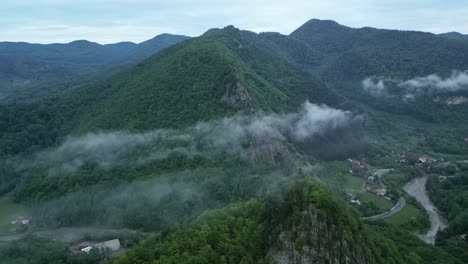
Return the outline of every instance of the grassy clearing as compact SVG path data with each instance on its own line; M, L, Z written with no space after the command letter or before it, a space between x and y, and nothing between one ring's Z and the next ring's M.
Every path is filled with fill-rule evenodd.
M386 219L385 221L391 224L398 225L404 225L410 222L414 219L415 220L422 216L422 214L419 209L414 206L410 204L407 204L401 211L394 215Z
M382 211L387 211L391 209L394 205L392 202L387 200L372 193L367 192L363 192L358 194L357 197L363 204L373 203Z
M413 232L420 233L426 232L430 225L428 217L425 213L415 206L407 203L405 207L398 213L384 220L386 223L410 230Z
M390 172L392 173L385 174L382 178L383 183L393 189L401 189L406 183L410 181L411 177L409 177L411 176L401 172Z
M346 192L350 192L356 194L361 190L363 183L363 179L355 176L349 175L351 176L344 178L346 179L344 183L343 184L343 188Z

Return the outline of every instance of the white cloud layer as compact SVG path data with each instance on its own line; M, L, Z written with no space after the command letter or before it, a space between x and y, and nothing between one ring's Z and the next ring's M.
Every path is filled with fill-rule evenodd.
M468 71L462 71L454 70L450 76L444 78L437 74L433 74L422 77L415 77L408 80L404 80L381 77L368 77L362 81L362 86L363 90L374 96L393 96L392 92L398 92L402 94L404 99L413 99L418 96L448 93L462 91L468 91Z

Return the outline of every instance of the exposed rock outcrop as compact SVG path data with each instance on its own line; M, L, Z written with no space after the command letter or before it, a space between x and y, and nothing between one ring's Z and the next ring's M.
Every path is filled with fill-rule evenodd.
M236 109L248 109L252 108L252 101L249 95L247 90L244 86L240 81L234 81L230 82L225 83L225 92L221 99L222 101L226 103L230 106Z
M276 245L270 249L268 255L269 263L282 264L304 264L309 263L326 264L353 263L360 264L373 263L375 262L371 255L366 252L366 245L363 237L359 235L357 237L347 232L347 230L323 219L320 215L320 211L311 204L302 212L294 225L286 228L284 224L279 229Z

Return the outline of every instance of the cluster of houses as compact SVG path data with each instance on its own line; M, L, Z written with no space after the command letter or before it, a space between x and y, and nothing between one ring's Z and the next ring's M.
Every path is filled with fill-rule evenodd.
M414 164L418 165L427 164L440 164L446 162L444 158L433 158L425 156L421 156L411 153L404 154L400 153L395 155L397 156L396 157L395 162L404 163Z
M350 171L350 173L356 176L365 176L368 172L368 166L366 160L348 159L349 162L352 163L353 167Z
M372 171L366 160L348 159L348 161L352 164L352 168L350 171L351 175L362 177L364 180L365 187L364 190L368 192L374 193L378 196L388 199L391 199L386 196L388 191L385 187L380 181L376 173L372 174ZM360 205L361 203L359 200L355 199L352 194L348 194L350 203L354 205ZM378 188L375 187L378 186Z

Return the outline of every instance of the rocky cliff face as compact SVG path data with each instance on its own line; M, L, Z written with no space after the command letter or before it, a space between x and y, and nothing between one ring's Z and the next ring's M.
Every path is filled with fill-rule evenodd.
M375 251L368 246L369 238L364 226L359 221L346 207L338 201L326 190L318 185L311 185L304 181L299 180L288 192L280 194L279 202L272 201L269 205L268 220L269 246L267 252L268 263L281 264L304 264L308 263L329 264L345 263L350 264L369 264L378 262L375 258ZM301 171L297 177L301 178Z
M242 84L239 80L234 82L230 82L226 83L225 88L225 92L221 99L222 101L226 103L230 106L236 109L247 109L252 107L252 101L249 95L247 90Z
M270 263L281 264L296 264L317 263L321 264L356 263L362 264L369 263L374 263L373 258L366 253L365 240L361 237L347 238L347 234L334 224L320 219L319 212L313 205L309 205L309 207L301 213L299 221L296 224L289 228L280 227L280 231L277 239L277 246L269 251L269 257Z

